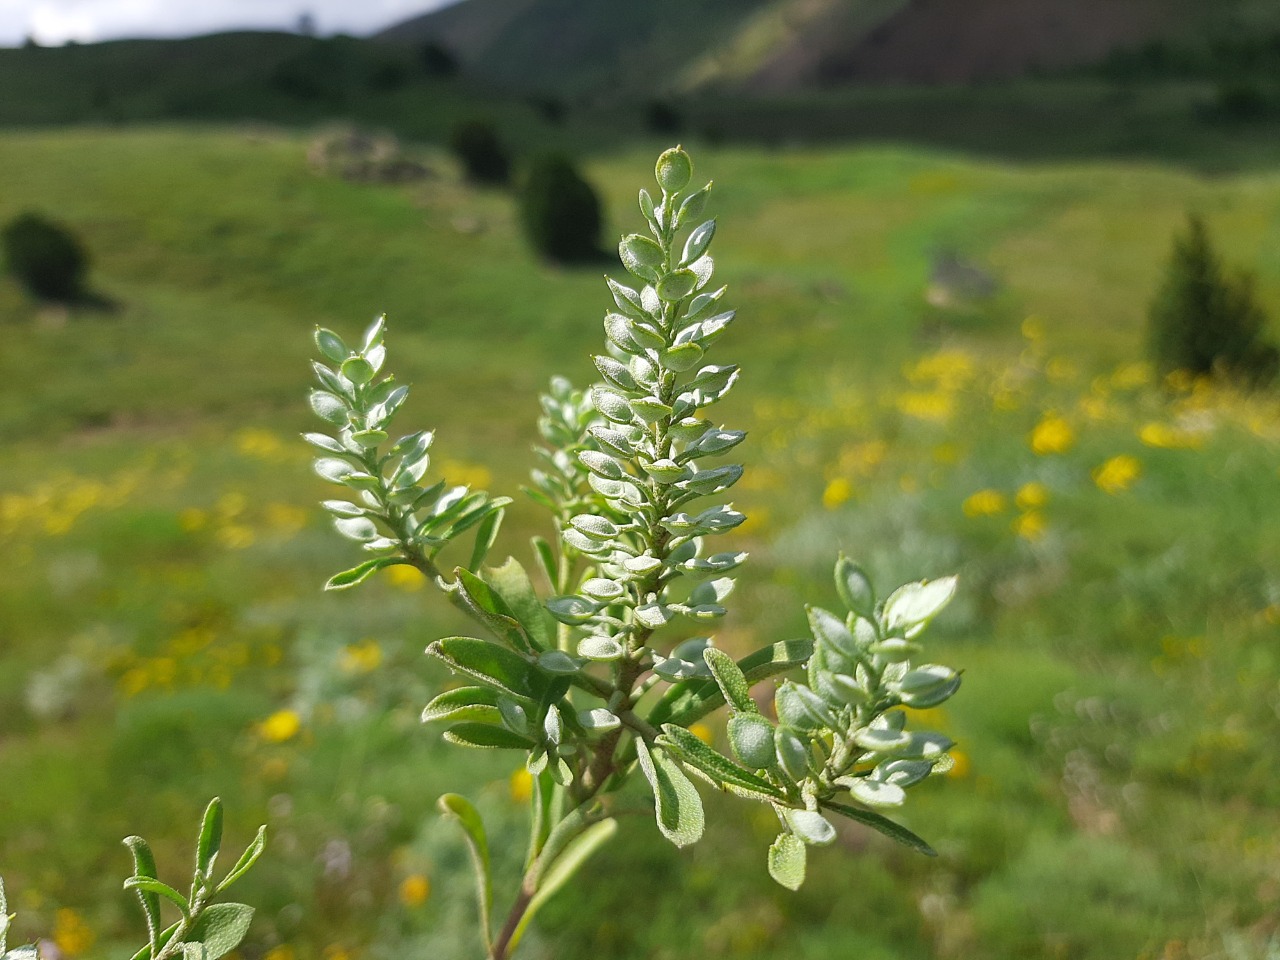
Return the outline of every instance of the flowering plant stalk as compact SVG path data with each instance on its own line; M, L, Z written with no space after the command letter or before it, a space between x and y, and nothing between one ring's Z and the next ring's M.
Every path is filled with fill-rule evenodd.
M445 794L438 803L467 837L475 868L481 932L488 960L511 957L535 913L615 831L620 794L632 780L646 782L658 831L678 847L696 843L705 828L697 782L773 808L780 830L765 859L770 876L793 891L803 884L808 848L835 840L834 816L855 820L929 855L929 844L883 813L903 805L908 789L949 766L950 740L937 732L908 730L906 707L935 707L956 692L961 677L949 667L919 662L921 634L954 594L954 577L906 584L880 599L864 571L843 555L835 562L835 584L845 610L808 609L810 636L773 643L738 660L715 645L711 629L725 614L745 552L714 546L746 518L723 498L743 474L743 465L724 461L746 434L714 422L710 410L738 384L738 365L707 360L736 317L712 282L716 220L701 218L712 185L692 189L692 160L679 146L658 157L657 192L639 191L646 232L624 236L618 249L629 283L609 279L604 351L593 358L601 380L583 391L556 377L542 403L540 462L527 493L550 513L553 536L532 539L532 563L547 592L517 559L487 564L509 500L428 477L433 434L419 431L391 440L390 426L409 389L384 373L386 324L379 318L352 349L334 332L318 329L312 409L331 429L305 436L321 452L314 469L346 494L323 504L339 533L359 543L371 557L328 580L328 589L346 589L395 564L413 565L476 623L476 636L443 637L426 649L465 681L427 703L422 719L444 726L443 738L464 747L519 751L532 778L530 836L523 877L504 914L494 916L487 837L479 811L461 795ZM728 754L692 734L690 726L726 706ZM463 541L467 561L447 568L441 553ZM754 686L784 675L766 707Z

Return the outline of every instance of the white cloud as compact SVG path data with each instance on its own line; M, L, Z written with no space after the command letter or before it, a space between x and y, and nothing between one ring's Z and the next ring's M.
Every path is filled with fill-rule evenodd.
M310 12L322 33L344 32L362 35L448 3L453 0L0 0L0 45L17 45L29 34L43 44L56 45L73 39L82 42L127 37L183 36L233 29L293 29L302 13Z

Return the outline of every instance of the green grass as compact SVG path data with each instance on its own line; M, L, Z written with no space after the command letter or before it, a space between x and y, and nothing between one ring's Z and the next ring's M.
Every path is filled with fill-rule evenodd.
M767 881L763 852L777 827L758 811L712 797L709 836L689 853L662 845L647 818L632 818L574 889L547 907L531 957L1098 957L1221 956L1227 939L1259 958L1276 905L1275 634L1280 614L1280 533L1274 507L1280 427L1275 400L1202 389L1166 398L1137 367L1145 306L1186 208L1204 211L1227 259L1259 271L1262 301L1280 310L1280 176L1266 171L1215 177L1147 163L1012 164L902 147L697 149L698 172L716 179L717 259L741 318L717 351L745 371L723 417L751 429L740 503L754 519L737 537L754 555L719 642L732 649L804 633L803 602L834 603L829 564L840 548L864 560L880 580L960 571L961 598L936 627L935 657L966 669L966 685L938 718L965 755L956 777L923 789L906 816L943 854L930 862L853 829L811 859L811 897L796 898ZM554 371L585 383L606 300L597 269L562 271L537 262L517 235L509 197L463 186L447 159L427 153L439 177L406 187L355 185L309 173L301 134L175 128L13 131L0 138L0 221L33 206L74 226L93 253L92 288L119 305L113 312L43 308L0 280L0 547L7 573L0 587L0 864L23 935L47 935L72 908L98 932L85 960L121 955L140 926L120 888L128 832L154 838L163 871L186 869L188 833L209 795L227 799L232 844L268 819L273 843L244 895L261 909L243 956L337 956L476 955L464 850L431 810L443 789L474 794L495 826L505 869L518 866L521 820L507 781L516 759L446 746L416 718L441 676L420 650L461 623L415 583L379 581L346 596L321 595L318 584L353 558L312 504L325 494L294 434L311 426L304 402L312 324L353 332L379 311L390 314L392 366L415 387L402 421L436 427L444 469L513 492L532 463L533 397ZM992 308L946 313L923 303L933 251L952 248L991 268L1004 290ZM653 163L649 146L595 153L584 167L605 196L612 235L635 226L633 191ZM1050 411L1066 420L1074 443L1059 453L1034 453L1028 438ZM539 512L518 501L499 546L522 555ZM1141 475L1104 491L1093 472L1117 455L1135 458ZM649 926L624 919L641 881L661 892ZM426 875L432 894L419 910L400 903L401 880ZM275 743L263 721L286 709L301 719L297 734Z

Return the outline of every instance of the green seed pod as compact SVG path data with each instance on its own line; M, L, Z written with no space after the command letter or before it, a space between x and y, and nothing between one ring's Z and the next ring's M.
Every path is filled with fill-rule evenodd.
M663 151L656 164L655 173L657 181L664 191L670 194L678 193L687 186L692 176L693 168L691 158L680 146Z

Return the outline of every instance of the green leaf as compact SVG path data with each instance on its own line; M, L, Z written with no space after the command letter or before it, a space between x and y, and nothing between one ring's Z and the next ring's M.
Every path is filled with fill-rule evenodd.
M491 944L490 916L492 904L492 890L488 842L483 822L478 811L467 799L457 794L448 793L441 796L437 802L438 808L443 816L456 820L464 832L468 845L477 882L477 895L483 939L487 950Z
M567 653L558 649L544 651L538 656L537 663L538 667L549 674L569 676L578 673L581 665Z
M538 702L546 691L547 679L534 665L516 652L486 640L464 637L451 637L435 641L427 649L428 654L443 660L450 668L515 697Z
M531 537L531 543L538 566L546 580L552 593L558 593L562 591L559 582L558 566L553 549L545 538L538 536Z
M884 624L888 632L896 634L900 632L909 640L917 635L954 597L958 578L951 576L932 581L923 581L907 584L894 591L886 600L883 613Z
M829 707L818 695L808 688L785 680L778 688L775 694L775 705L779 721L795 728L811 732L823 729L836 729L837 722Z
M835 566L834 576L837 592L847 608L862 617L870 619L874 616L875 606L875 594L870 579L862 569L841 552Z
M380 557L363 562L352 568L334 575L326 583L324 587L325 591L344 589L363 582L375 572L383 568L405 562L398 557Z
M691 232L684 246L680 263L687 264L694 262L704 254L710 245L716 229L715 219L704 222Z
M829 821L818 812L806 810L784 809L784 815L793 833L808 845L823 846L834 842L836 835L835 829Z
M863 655L854 637L841 618L830 612L815 606L807 606L806 610L809 623L815 639L845 656L855 660L860 659Z
M131 852L134 864L134 876L157 879L158 873L154 856L149 845L142 837L131 836L124 839L123 843ZM160 907L158 894L140 889L134 889L143 909L148 929L149 943L154 949L160 929ZM5 907L0 903L0 916L5 914Z
M624 267L634 275L650 281L656 281L658 277L658 269L664 265L665 255L661 246L651 239L637 234L632 234L623 238L619 245L619 257Z
M444 740L458 745L484 749L511 749L532 750L536 745L532 740L504 728L484 723L464 722L450 727L443 734Z
M309 394L309 403L314 413L322 419L339 426L344 425L348 422L349 414L349 408L344 400L332 393L321 390L312 390Z
M556 635L556 624L537 595L529 575L518 561L509 557L501 566L487 568L481 573L482 578L505 605L507 611L522 627L535 648L544 650L555 647Z
M609 420L621 424L631 424L633 416L631 408L626 398L615 390L597 385L591 388L591 396L592 403L596 410Z
M589 636L580 640L577 650L578 655L597 662L609 662L619 660L625 653L625 649L619 641L611 637L605 636Z
M678 209L676 217L676 224L677 228L701 215L708 195L712 187L712 183L708 182L704 187L685 198Z
M421 716L423 722L458 721L462 720L497 723L498 719L497 704L499 693L491 687L465 686L445 691L432 699L424 709Z
M475 617L490 628L496 636L507 641L510 645L530 653L535 652L536 646L527 635L517 616L499 592L485 580L465 568L456 568L454 572L464 604Z
M937 857L937 852L927 842L903 826L879 814L834 801L828 800L821 803L822 807L834 811L874 829L896 841L928 856Z
M768 719L758 714L746 713L739 713L730 718L728 725L728 735L734 753L743 764L752 769L773 769L776 765L776 755L774 745L774 726Z
M239 945L248 931L254 912L252 907L239 903L219 903L206 906L183 939L189 942L198 942L204 946L207 960L216 960L230 952Z
M155 878L134 876L124 880L124 888L128 890L136 890L159 895L168 899L178 906L185 916L189 914L190 904L186 897L173 888Z
M361 386L372 380L376 372L368 360L361 357L351 357L343 362L340 369L341 375L357 386Z
M805 844L798 838L789 833L780 833L770 847L768 853L768 870L771 877L780 885L793 891L799 890L805 879L807 854Z
M506 512L501 508L486 512L477 530L470 560L467 566L472 572L479 571L496 539Z
M201 943L197 942L184 942L182 945L182 954L183 960L209 960L207 948Z
M846 778L840 778L836 781L847 787L853 797L866 805L892 807L901 806L905 800L905 792L899 784L890 783L864 777L854 777L845 782Z
M520 920L510 940L508 955L515 950L528 924L547 901L564 886L591 856L615 835L617 828L616 820L609 818L593 824L568 843L562 852L542 873L538 887L524 915Z
M202 819L196 854L196 870L206 880L212 876L213 867L221 846L224 814L221 799L215 797L208 805Z
M750 687L743 672L729 655L713 647L709 647L702 653L727 703L735 710L750 713L758 713L758 709L750 694Z
M233 868L219 884L217 888L218 893L223 891L248 872L261 856L265 848L266 836L266 825L261 825L258 830L253 841L249 844Z
M660 748L650 749L643 739L635 740L641 768L652 789L655 800L657 825L664 836L678 847L688 846L700 839L706 824L701 799L693 785L677 764L668 759Z
M315 343L321 354L331 361L340 363L349 356L350 352L341 338L335 333L325 328L317 327L314 334Z
M739 766L712 748L686 729L668 724L663 726L663 736L660 742L687 764L700 771L718 787L731 789L760 798L783 799L783 793L770 782L749 770ZM764 718L741 714L732 719L757 720L769 724ZM770 749L772 752L772 740L770 736Z
M679 269L665 275L657 282L656 291L661 299L668 302L677 302L692 294L700 278L690 269Z
M810 749L806 742L794 728L783 725L775 729L775 749L779 763L783 771L794 781L798 783L809 775Z

